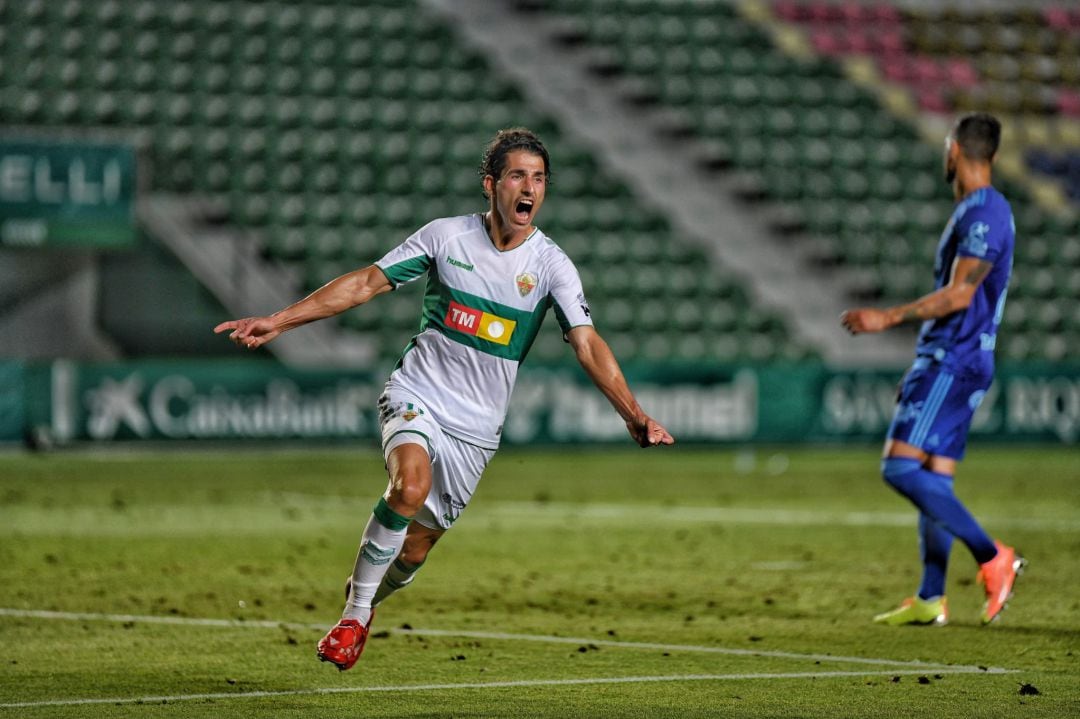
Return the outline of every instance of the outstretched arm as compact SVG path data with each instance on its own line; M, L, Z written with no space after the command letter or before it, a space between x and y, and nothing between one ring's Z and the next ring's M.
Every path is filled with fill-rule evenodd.
M978 287L989 273L993 264L984 260L972 257L958 257L954 262L948 284L912 302L884 309L862 308L845 311L841 316L841 324L852 334L881 331L905 322L921 321L943 317L969 306Z
M674 440L667 430L644 412L635 399L610 348L593 327L585 325L570 329L567 338L580 364L599 389L608 399L625 422L631 436L642 448L662 444L673 444Z
M254 349L266 344L284 332L307 323L335 315L368 301L375 296L392 289L392 285L384 273L377 267L373 265L343 275L331 281L305 298L269 316L263 317L252 317L224 322L214 328L215 334L231 330L229 338L241 346Z

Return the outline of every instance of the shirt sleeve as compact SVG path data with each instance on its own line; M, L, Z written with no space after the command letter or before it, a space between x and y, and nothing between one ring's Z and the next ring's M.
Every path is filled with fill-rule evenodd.
M399 245L390 251L375 263L390 281L394 289L403 284L414 280L427 272L431 265L435 255L432 222L418 230Z
M957 233L959 237L957 256L979 258L994 264L1007 244L1012 222L1010 214L1000 208L983 205L970 208L957 222Z
M569 330L578 326L593 326L591 311L585 297L579 273L571 260L564 254L560 254L555 265L555 276L550 293L556 318L562 330L564 337Z

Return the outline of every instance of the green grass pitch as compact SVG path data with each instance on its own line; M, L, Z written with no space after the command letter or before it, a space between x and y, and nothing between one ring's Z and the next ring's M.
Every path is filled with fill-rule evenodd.
M1080 459L1075 448L974 447L957 477L957 491L993 534L1021 548L1031 563L1002 622L980 627L981 588L974 584L975 566L963 545L955 546L949 588L952 622L945 628L885 628L868 621L912 592L919 581L914 511L878 478L876 449L713 449L502 451L493 462L472 504L437 548L413 585L381 606L366 652L355 669L343 673L315 659L314 643L339 615L344 582L364 523L385 482L380 457L371 451L60 452L41 456L0 454L0 718L5 717L1051 717L1080 716Z

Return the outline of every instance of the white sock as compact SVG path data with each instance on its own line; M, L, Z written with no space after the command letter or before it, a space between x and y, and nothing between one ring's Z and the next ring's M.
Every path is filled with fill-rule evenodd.
M380 498L364 531L351 578L352 588L342 618L356 619L365 625L370 621L373 598L390 566L403 546L410 519L395 512L386 503L385 498Z

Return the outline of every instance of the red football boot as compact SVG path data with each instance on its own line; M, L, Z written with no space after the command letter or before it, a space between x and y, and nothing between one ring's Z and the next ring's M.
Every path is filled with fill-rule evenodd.
M369 631L371 621L366 625L362 625L357 619L342 619L320 640L317 646L317 655L320 660L334 664L341 672L353 667L359 658L364 648ZM372 621L375 616L372 612Z
M1000 614L1007 606L1007 601L1012 597L1014 584L1017 576L1022 573L1027 561L1015 551L1015 549L1000 542L995 542L999 552L995 558L981 565L976 580L985 587L986 601L982 617L983 624L987 624L999 618Z

